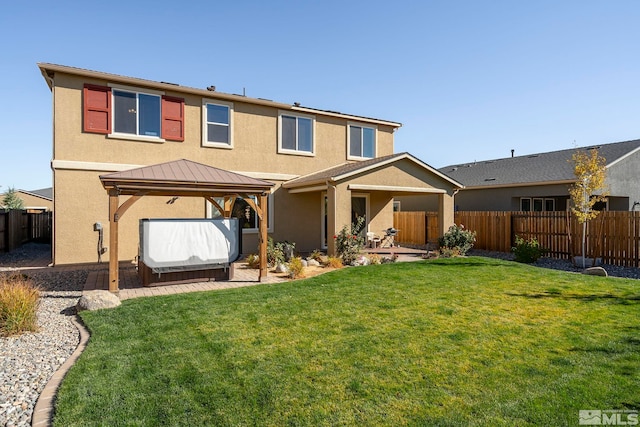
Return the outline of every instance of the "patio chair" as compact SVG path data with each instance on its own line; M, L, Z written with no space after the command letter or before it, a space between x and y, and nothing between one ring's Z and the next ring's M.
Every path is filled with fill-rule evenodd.
M367 246L370 248L375 248L379 247L382 239L373 232L367 232L366 234L367 242Z

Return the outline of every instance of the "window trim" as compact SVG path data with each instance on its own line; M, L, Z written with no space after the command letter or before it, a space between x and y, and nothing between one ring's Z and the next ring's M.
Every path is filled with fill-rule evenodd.
M299 156L314 157L316 156L316 146L315 142L316 136L316 120L315 116L306 114L295 113L285 110L278 110L278 142L277 153L282 154L295 155ZM282 116L292 117L296 119L296 130L298 125L298 118L308 119L311 120L311 151L305 151L288 149L282 147ZM296 133L296 146L298 146L297 131Z
M520 200L520 211L525 212L531 212L533 207L531 198L529 197L521 197ZM529 210L524 210L523 207L523 201L526 200L529 202Z
M544 211L549 212L554 211L556 210L556 206L555 199L553 198L545 198L544 201ZM547 207L547 203L550 202L551 202L553 206L552 205L553 209L552 210L548 210Z
M534 212L544 212L545 205L544 202L544 198L538 197L533 197L532 200L531 211ZM536 210L536 202L539 202L540 204L540 210Z
M365 123L361 122L357 122L349 121L346 127L347 134L346 141L346 146L347 160L353 160L362 161L369 160L373 159L377 157L378 149L378 126ZM374 130L374 150L373 157L369 157L357 156L351 155L350 150L351 140L351 127L368 128ZM363 141L360 141L361 145L361 152L364 153Z
M229 149L234 149L234 133L233 128L234 106L233 102L230 102L206 98L202 98L202 147ZM207 105L214 105L227 107L229 110L229 116L228 118L229 122L228 126L229 138L229 143L212 142L208 141L208 136Z
M136 87L109 83L107 86L111 89L110 93L111 99L111 105L112 111L110 119L111 132L107 136L108 138L121 139L125 139L149 142L167 142L162 136L162 126L163 122L162 111L162 98L165 94L164 91L160 91L149 89L143 89ZM159 101L159 123L158 136L139 135L139 116L136 112L136 134L124 133L115 131L115 124L116 116L115 112L116 106L114 98L115 96L115 91L127 92L136 94L136 106L139 102L139 94L158 97Z

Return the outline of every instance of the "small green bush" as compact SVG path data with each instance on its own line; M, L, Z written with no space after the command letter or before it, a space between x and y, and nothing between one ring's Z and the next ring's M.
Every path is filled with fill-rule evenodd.
M270 267L274 267L278 264L284 263L285 257L282 243L275 243L270 236L267 243L267 262Z
M0 277L0 335L5 336L14 335L26 332L37 330L37 310L39 305L40 295L39 289L27 278L21 275L16 275L10 276L4 275Z
M458 248L455 248L441 247L439 251L439 256L443 258L454 258L452 257L460 256L460 252Z
M295 279L304 277L304 268L301 257L292 257L287 264L288 269L290 278Z
M526 240L519 236L516 236L516 246L511 248L511 250L515 256L515 261L523 263L533 263L546 253L546 249L542 248L536 238L531 238Z
M439 244L442 252L443 248L452 250L455 249L460 255L464 256L473 246L476 240L476 232L474 231L466 230L462 224L458 226L454 224L448 230L443 237L439 238Z

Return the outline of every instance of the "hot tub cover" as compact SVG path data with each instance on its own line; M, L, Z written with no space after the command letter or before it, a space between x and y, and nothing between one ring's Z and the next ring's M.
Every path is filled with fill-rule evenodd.
M217 268L225 268L239 257L239 224L237 219L140 219L140 260L155 273L195 270Z

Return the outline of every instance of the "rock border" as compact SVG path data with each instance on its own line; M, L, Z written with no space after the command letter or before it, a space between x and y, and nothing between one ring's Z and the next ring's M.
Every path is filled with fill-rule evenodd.
M34 427L51 426L54 409L54 400L59 387L63 379L69 370L73 365L84 350L89 339L90 335L88 331L84 326L76 315L71 321L73 325L77 328L80 336L79 344L71 355L58 369L49 380L38 398L33 412L31 425Z

